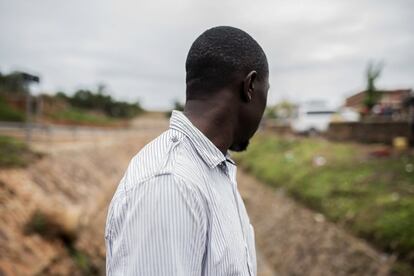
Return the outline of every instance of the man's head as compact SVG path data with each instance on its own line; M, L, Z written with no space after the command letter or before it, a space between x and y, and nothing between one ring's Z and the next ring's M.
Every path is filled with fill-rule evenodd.
M257 129L266 106L267 94L269 86L268 81L269 70L266 55L258 43L248 33L236 28L223 26L209 29L199 36L192 45L189 51L186 62L186 86L187 101L204 101L209 104L220 101L226 101L224 107L235 114L228 114L235 118L233 128L234 128L233 139L230 149L236 151L242 151L247 147L249 140Z

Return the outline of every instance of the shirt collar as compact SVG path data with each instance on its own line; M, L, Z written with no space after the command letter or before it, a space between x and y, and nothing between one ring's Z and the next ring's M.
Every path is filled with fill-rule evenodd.
M183 133L192 143L199 154L209 167L213 168L224 161L226 161L226 158L231 160L227 152L226 157L201 131L197 129L183 113L179 111L173 110L170 120L170 128L177 130Z
M227 151L226 156L226 160L231 163L231 164L236 165L235 161L231 158L231 154Z

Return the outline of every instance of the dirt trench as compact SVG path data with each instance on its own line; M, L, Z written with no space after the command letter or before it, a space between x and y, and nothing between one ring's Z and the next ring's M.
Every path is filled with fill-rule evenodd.
M144 145L167 127L167 122L144 121L137 122L137 126L146 126L135 130L94 137L86 137L74 141L39 143L35 147L47 153L46 157L25 169L0 170L0 275L103 275L105 268L105 251L103 235L108 203L131 157ZM335 225L325 221L322 215L316 214L290 199L280 191L273 190L240 170L238 176L239 188L247 206L251 221L255 228L258 257L258 276L283 275L388 275L389 267L393 260L371 248L368 244L348 234ZM58 222L66 233L73 234L77 239L70 239L61 235L44 235L27 229L39 210Z
M238 186L245 203L251 222L255 228L256 244L260 251L263 263L261 276L280 275L302 275L317 276L330 275L334 276L349 275L372 275L381 276L390 275L390 270L395 258L377 251L364 241L351 235L336 225L325 220L324 216L308 209L287 196L282 189L276 190L266 185L239 169L238 174Z

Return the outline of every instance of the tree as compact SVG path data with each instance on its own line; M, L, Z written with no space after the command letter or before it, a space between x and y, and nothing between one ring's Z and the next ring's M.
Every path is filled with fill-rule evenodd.
M83 109L88 110L92 110L101 112L111 117L120 118L131 118L143 112L143 108L141 107L139 102L134 103L130 103L122 101L117 101L107 94L105 85L100 84L96 91L86 89L82 89L75 92L75 94L71 97L66 96L64 93L57 94L57 97L64 99L70 103L74 107Z
M265 117L269 119L287 120L288 119L294 117L297 109L297 106L293 103L286 100L282 100L282 101L273 106L267 107L265 113Z
M380 95L376 89L375 84L376 79L380 76L383 67L382 63L374 64L369 62L366 73L367 83L367 87L365 93L365 97L364 104L368 111L369 113L375 105L376 105L380 98Z

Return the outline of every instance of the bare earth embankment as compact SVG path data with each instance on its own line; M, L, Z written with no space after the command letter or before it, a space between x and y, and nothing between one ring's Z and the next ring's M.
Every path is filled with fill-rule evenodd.
M82 137L74 141L39 143L35 144L36 148L46 153L45 157L25 169L0 169L0 275L104 275L105 253L103 236L107 207L112 194L130 159L141 147L167 127L167 122L159 120L152 121L144 119L137 121L138 130ZM280 192L275 191L240 171L239 176L239 187L244 198L252 223L255 227L258 251L259 275L263 276L274 275L387 275L391 261L362 241L351 236L333 224L327 222L320 216L296 203Z
M141 147L167 127L166 122L143 119L139 124L138 129L118 132L77 134L74 139L63 139L55 134L52 141L34 143L33 147L45 153L45 157L24 169L0 169L0 275L104 275L105 253L103 236L108 202L130 159Z

